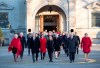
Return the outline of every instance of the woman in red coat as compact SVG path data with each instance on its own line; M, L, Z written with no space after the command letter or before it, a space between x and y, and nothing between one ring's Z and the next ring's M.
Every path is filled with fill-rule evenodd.
M82 48L85 56L85 61L88 61L88 55L91 51L90 48L92 44L92 42L90 38L90 36L89 38L87 33L84 34L86 35L82 38L81 43L81 50Z
M45 37L44 36L43 34L40 39L40 46L41 56L41 60L44 59L46 53L46 49L47 41Z
M19 39L17 34L15 34L14 37L11 42L8 48L8 52L12 51L14 58L15 63L18 57L21 53L22 49L21 43Z

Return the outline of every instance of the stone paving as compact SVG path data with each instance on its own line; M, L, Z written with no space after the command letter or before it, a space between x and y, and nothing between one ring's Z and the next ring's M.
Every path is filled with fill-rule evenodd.
M14 62L13 60L13 56L11 52L9 54L7 51L7 46L3 47L0 47L0 68L70 68L68 67L73 68L77 67L82 68L100 68L100 45L93 45L92 50L92 52L90 54L90 58L89 62L84 62L84 55L82 51L80 50L79 54L77 55L76 53L76 58L74 63L69 63L69 58L65 55L63 50L61 50L61 53L59 58L57 59L53 58L53 61L55 62L49 62L48 55L49 54L46 54L46 58L44 60L40 60L40 54L39 56L39 60L37 62L33 63L32 64L32 60L31 55L29 56L28 57L27 48L25 50L23 60L22 60L19 58L17 62Z

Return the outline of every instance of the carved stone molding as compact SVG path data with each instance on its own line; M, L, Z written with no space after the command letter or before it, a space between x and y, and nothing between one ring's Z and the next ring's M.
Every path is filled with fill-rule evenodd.
M100 9L100 2L94 2L92 3L85 7L88 9Z
M3 2L1 2L0 5L0 10L13 10L15 8Z

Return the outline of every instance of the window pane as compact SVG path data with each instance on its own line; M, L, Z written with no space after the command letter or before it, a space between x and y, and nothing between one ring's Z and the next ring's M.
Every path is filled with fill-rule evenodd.
M100 12L95 12L93 13L92 14L92 27L100 27Z
M3 28L9 28L10 26L8 19L8 13L6 12L0 12L0 27Z

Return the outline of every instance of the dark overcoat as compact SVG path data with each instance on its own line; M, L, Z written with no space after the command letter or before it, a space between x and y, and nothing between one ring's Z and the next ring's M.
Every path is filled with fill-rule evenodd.
M33 37L28 37L27 40L27 45L29 49L31 45L30 41L31 43L31 38Z
M54 49L54 41L52 40L48 40L47 43L47 48L49 53L53 53Z
M54 42L54 50L56 51L60 51L61 41L61 37L56 38L56 37L53 38Z
M22 51L24 51L25 46L27 46L26 40L24 36L20 37L19 35L18 39L19 37L22 47Z
M30 43L32 45L30 46L32 53L38 53L39 52L40 44L39 37L35 37L35 38L34 40L32 36Z
M75 37L71 38L69 36L68 41L68 48L69 52L76 52L77 43L77 39Z

